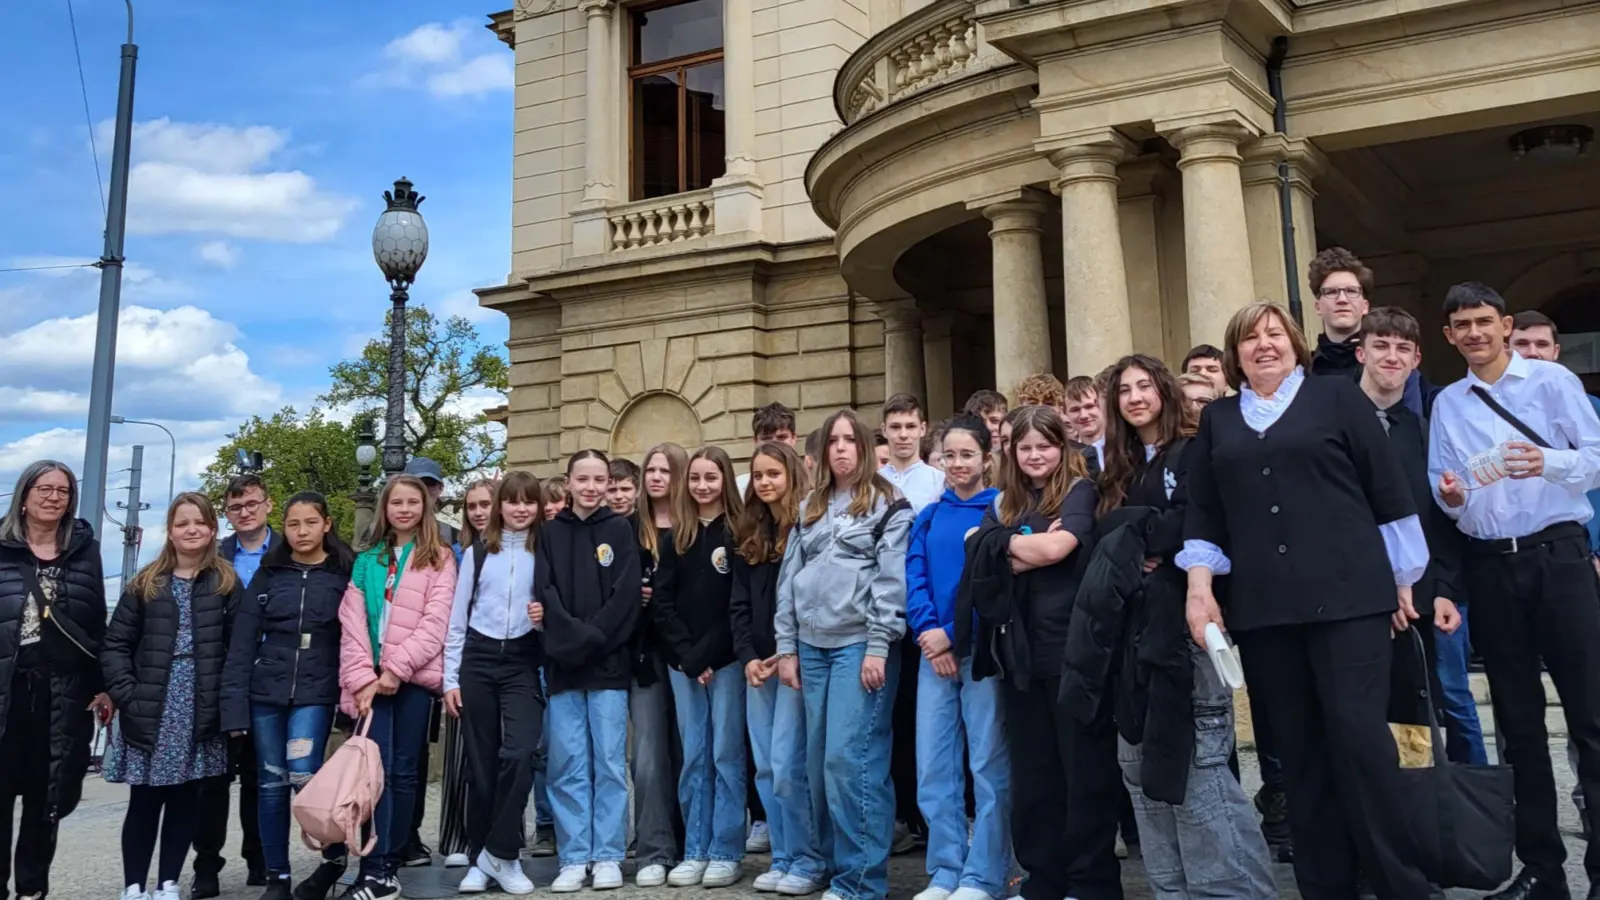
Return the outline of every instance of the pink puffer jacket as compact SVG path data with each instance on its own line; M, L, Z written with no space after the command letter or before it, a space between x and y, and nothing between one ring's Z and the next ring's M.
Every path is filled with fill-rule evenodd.
M447 546L441 550L443 560L440 569L414 567L415 559L408 559L394 593L387 631L382 637L381 669L392 673L403 683L413 683L436 694L441 692L443 679L444 645L454 597L456 570L453 555ZM365 596L353 582L347 588L339 612L342 631L340 661L341 709L355 717L354 695L379 677L374 666Z

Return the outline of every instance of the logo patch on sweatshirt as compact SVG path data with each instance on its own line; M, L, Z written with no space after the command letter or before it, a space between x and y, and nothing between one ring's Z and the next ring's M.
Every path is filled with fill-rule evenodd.
M614 553L612 547L606 543L602 543L597 546L596 551L596 556L597 560L602 567L610 567L614 561Z
M728 574L729 568L726 547L719 546L714 549L711 555L711 561L716 570L721 574Z

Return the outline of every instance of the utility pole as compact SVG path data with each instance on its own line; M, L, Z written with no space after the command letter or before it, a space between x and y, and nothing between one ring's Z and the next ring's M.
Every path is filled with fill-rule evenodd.
M82 481L82 496L92 515L84 516L97 536L102 531L114 377L115 355L120 307L120 292L124 259L124 244L135 77L138 48L133 42L133 12L130 0L126 0L128 13L127 41L121 48L121 65L103 253L97 264L102 271L86 440L86 451Z
M123 529L122 585L124 589L138 570L138 558L142 536L142 530L139 524L139 513L149 506L141 503L143 445L134 445L132 449L132 465L130 470L129 495L125 503L119 501L118 506L127 512Z

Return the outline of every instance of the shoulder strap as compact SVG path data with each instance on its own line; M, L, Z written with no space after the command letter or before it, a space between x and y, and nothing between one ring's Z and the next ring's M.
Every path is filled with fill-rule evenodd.
M18 566L27 594L35 597L41 611L47 606L47 599L39 580L36 566L25 561Z
M890 518L898 512L910 508L910 504L908 500L902 497L891 503L885 510L873 527L872 534L874 547L881 541L885 532Z
M1553 449L1551 445L1540 435L1497 401L1480 385L1472 385L1469 390L1502 419L1511 425L1532 441L1536 446L1546 449Z
M469 598L467 616L469 624L475 604L482 572L486 559L487 553L482 539L476 541L469 547L473 553L473 585Z

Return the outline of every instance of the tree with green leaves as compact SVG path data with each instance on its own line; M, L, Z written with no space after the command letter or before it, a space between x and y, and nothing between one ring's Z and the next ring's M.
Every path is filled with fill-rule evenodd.
M502 465L504 456L504 441L490 428L482 410L463 408L463 399L489 390L503 394L508 390L509 364L499 348L483 345L475 327L462 316L439 321L426 307L413 306L406 309L406 443L409 456L425 456L438 462L447 479ZM331 367L332 385L318 402L370 416L381 427L388 397L389 345L387 338L370 340L358 357Z
M238 450L261 454L263 465L261 472L274 506L273 527L281 524L286 499L298 492L312 489L326 495L340 535L349 542L353 535L354 505L351 495L358 487L358 474L355 458L357 426L328 419L320 409L314 409L302 417L293 407L286 407L266 419L256 415L234 432L202 476L202 489L221 510L228 481L237 474Z

